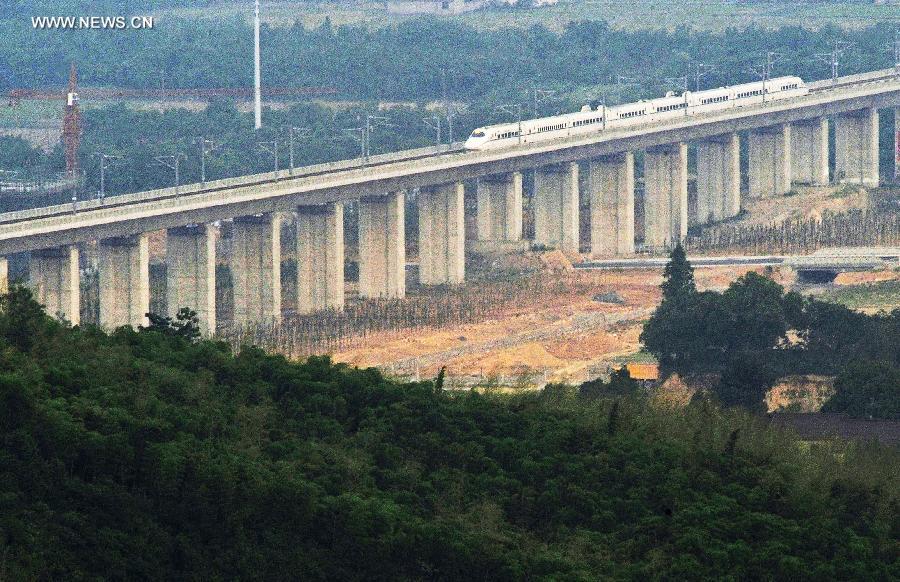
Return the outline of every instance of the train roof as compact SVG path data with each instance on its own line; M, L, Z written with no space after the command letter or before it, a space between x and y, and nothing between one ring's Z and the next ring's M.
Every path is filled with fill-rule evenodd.
M580 111L533 119L522 119L523 124L531 124L537 122L552 124L556 122L562 122L574 119L582 119L596 114L598 110L592 109L588 111ZM655 106L661 104L678 103L685 99L685 93L668 96L664 96L608 107L607 110L614 111L634 107L643 104L651 104ZM725 90L746 89L758 87L763 81L755 81L753 82L695 92L687 91L688 95L716 94ZM771 84L786 83L803 83L803 79L797 76L783 76L768 79L767 83ZM482 130L493 130L509 128L518 129L518 121L482 126L477 129Z

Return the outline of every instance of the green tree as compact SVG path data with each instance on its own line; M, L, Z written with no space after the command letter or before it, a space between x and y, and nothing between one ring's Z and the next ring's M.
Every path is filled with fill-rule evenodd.
M721 404L728 406L739 406L756 413L766 413L765 396L775 379L776 375L771 365L771 360L759 355L745 353L740 357L731 359L725 367L715 388L715 392Z
M640 387L637 381L632 378L626 366L623 366L618 369L611 371L609 382L604 382L601 377L582 383L579 387L578 392L579 396L590 398L594 398L602 396L633 396L637 394Z
M201 335L199 320L196 312L186 307L182 307L177 313L174 319L173 318L152 313L147 313L146 315L149 321L149 325L144 330L191 341L198 339Z
M840 374L835 382L835 393L825 404L822 409L825 412L844 412L854 417L900 419L900 369L887 363L863 360L850 363Z
M669 261L664 270L664 281L661 286L664 300L674 301L687 299L696 292L693 269L688 260L684 249L680 243L670 252Z

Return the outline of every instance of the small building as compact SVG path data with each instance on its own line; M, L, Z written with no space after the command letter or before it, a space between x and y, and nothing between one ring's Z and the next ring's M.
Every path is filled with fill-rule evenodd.
M626 368L628 371L631 378L641 382L656 382L659 378L659 366L655 363L639 363L631 362L626 364Z
M441 15L455 15L479 9L489 4L488 0L387 0L386 5L386 9L389 14L408 15L422 14Z

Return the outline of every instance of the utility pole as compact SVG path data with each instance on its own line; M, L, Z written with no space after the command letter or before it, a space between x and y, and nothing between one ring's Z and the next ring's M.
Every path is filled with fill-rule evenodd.
M607 122L607 110L606 97L605 93L601 93L600 97L601 101L602 113L602 129L605 131Z
M689 108L688 106L689 80L687 75L679 77L672 77L664 79L666 84L677 87L681 89L684 103L684 116L688 115Z
M533 99L533 117L538 119L539 115L538 108L540 103L547 100L547 98L555 94L555 90L540 89L533 85L531 91Z
M895 72L900 75L900 27L895 31L893 47L894 45L894 52Z
M174 170L176 195L179 195L180 183L180 162L184 155L182 154L176 154L172 155L164 155L155 157L156 162L159 164Z
M422 120L425 125L431 129L435 130L436 134L436 146L439 151L441 143L441 117L436 115L431 117L427 117Z
M254 21L254 101L255 123L255 129L259 130L262 126L261 101L261 67L260 44L260 9L259 0L255 0Z
M290 175L293 175L295 166L294 161L294 140L295 132L301 137L308 137L312 131L310 128L300 127L289 127L289 153Z
M501 105L497 106L496 109L516 116L518 127L518 144L522 143L522 103L515 103L517 104Z
M895 74L900 75L900 25L895 30L893 38L888 47L883 51L893 55L893 65Z
M357 140L360 145L360 159L365 160L366 156L366 129L365 125L360 127L343 129L343 131L348 133L352 137Z
M695 91L700 91L701 84L701 79L705 76L713 72L717 69L713 66L702 63L697 63L695 67Z
M772 51L768 51L766 54L766 61L764 65L755 67L751 67L751 71L760 76L763 84L762 103L765 104L767 91L767 84L771 76L771 74L775 64L779 61L782 55Z
M201 175L201 183L205 184L206 180L206 174L205 157L215 149L215 142L204 137L201 137L196 140L200 147Z
M369 158L371 154L371 135L376 127L384 127L389 125L386 117L370 115L367 115L365 124L364 143L365 159Z
M447 78L447 69L442 67L441 74L441 84L443 108L447 123L448 129L448 150L452 148L453 140L453 118L456 116L448 97Z
M278 140L272 140L270 141L257 142L257 147L261 150L273 155L274 161L274 171L277 173L279 169L278 150Z
M893 179L894 183L900 183L900 108L894 108L894 172ZM894 74L900 77L900 25L894 31L892 46L888 47L887 51L893 53L894 69Z
M832 83L836 85L839 74L839 60L843 55L846 50L852 44L848 42L835 41L831 52L827 53L819 53L815 55L815 58L830 66L831 69Z
M99 197L101 200L105 199L105 181L106 171L109 167L108 161L113 160L122 159L122 156L116 155L110 155L102 153L94 153L93 156L99 158L100 162L100 186Z

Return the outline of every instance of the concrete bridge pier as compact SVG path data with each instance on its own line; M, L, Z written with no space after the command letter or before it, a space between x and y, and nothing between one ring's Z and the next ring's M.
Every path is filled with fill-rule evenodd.
M233 224L232 244L230 266L233 291L233 325L245 325L252 322L276 322L281 320L281 216L275 213L261 215L235 218Z
M564 252L579 253L579 172L577 162L562 164L542 167L535 171L534 201L535 244L558 248Z
M687 146L683 142L646 150L644 159L645 163L644 173L645 189L645 230L644 245L652 248L661 248L673 246L685 238L687 234L688 204L687 181Z
M298 207L296 224L297 290L297 313L309 313L329 308L340 309L344 308L344 252L343 203L331 203L330 204Z
M835 177L838 182L874 187L879 186L879 111L873 107L859 111L837 116L835 120Z
M632 152L594 158L589 164L589 177L591 220L591 253L593 257L630 255L634 253L634 157Z
M99 240L99 301L100 325L108 329L113 329L130 324L134 328L147 325L150 300L149 273L149 242L146 233L130 237L122 237Z
M719 221L736 216L740 211L740 149L739 136L735 133L699 142L696 149L697 155L697 224L703 224Z
M894 109L894 153L894 181L900 184L900 107Z
M8 293L9 289L8 264L8 259L5 257L0 257L0 294Z
M523 204L522 195L522 175L519 171L510 173L487 176L478 179L477 188L477 235L479 241L497 243L520 241L522 237Z
M791 188L792 167L791 152L791 124L783 124L778 126L753 131L749 133L749 148L748 152L749 168L749 195L754 198L780 196L786 194Z
M362 298L405 298L405 235L404 226L405 220L404 195L402 191L380 196L362 197L359 204L359 293Z
M464 220L464 186L462 182L422 188L419 192L418 203L419 227L418 243L419 247L419 276L421 285L457 285L464 282L465 269L464 242L465 227ZM519 182L519 204L521 204L521 176ZM521 213L519 219L519 229L521 233Z
M30 285L34 292L36 301L45 306L48 315L60 317L74 325L80 324L80 283L79 250L74 244L65 246L33 251L30 258L29 271Z
M186 307L196 312L204 336L214 335L216 328L216 228L208 224L200 224L168 229L166 242L167 306L168 316L174 318L179 310Z
M829 133L828 120L825 116L805 122L795 123L791 126L791 153L792 181L800 183L821 186L829 184Z

